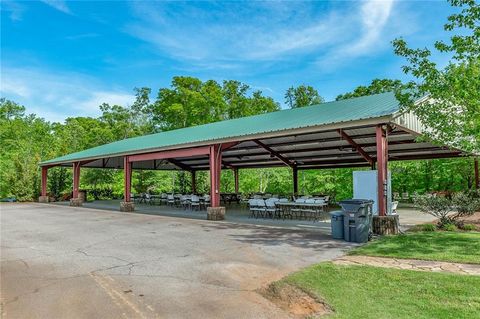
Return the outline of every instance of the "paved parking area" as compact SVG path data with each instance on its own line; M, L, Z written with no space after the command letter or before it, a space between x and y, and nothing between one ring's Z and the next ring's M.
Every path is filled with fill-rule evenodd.
M1 293L3 318L218 318L287 318L287 314L256 293L256 289L293 271L311 264L339 257L350 245L342 241L331 240L325 232L312 228L304 230L223 222L213 222L165 216L124 213L84 208L65 207L56 205L28 203L30 204L1 204Z

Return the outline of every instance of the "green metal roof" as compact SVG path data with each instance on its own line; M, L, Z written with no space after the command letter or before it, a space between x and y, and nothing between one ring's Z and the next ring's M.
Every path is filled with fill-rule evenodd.
M140 153L162 148L168 148L195 143L206 143L233 138L240 138L248 136L294 129L304 128L351 121L369 119L391 115L399 110L399 103L392 92L379 94L338 101L328 102L312 106L294 109L282 110L274 112L241 118L217 122L126 139L88 149L42 162L41 165L69 162L88 159L117 156L124 154Z

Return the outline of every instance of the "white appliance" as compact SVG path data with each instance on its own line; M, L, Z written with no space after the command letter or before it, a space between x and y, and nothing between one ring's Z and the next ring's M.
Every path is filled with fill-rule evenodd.
M373 208L373 214L378 216L378 209L377 196L378 182L377 178L378 172L377 170L368 170L364 171L353 171L353 199L369 199L374 201ZM391 204L392 200L391 189L391 173L392 172L388 171L387 186L387 214L390 215L391 213Z

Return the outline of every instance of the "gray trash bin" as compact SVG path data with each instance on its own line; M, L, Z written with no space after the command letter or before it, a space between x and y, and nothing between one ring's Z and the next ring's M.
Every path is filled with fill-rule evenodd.
M358 199L352 199L341 201L339 203L343 210L344 216L344 238L346 241L353 242L363 243L368 241L371 226L373 201L372 200Z
M334 212L330 212L331 218L331 230L332 238L337 239L344 239L344 213L341 211L332 211Z

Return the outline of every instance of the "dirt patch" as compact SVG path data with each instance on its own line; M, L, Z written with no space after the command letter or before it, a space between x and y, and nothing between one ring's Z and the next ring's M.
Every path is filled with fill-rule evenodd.
M331 313L334 311L324 301L320 300L316 297L309 294L297 287L284 283L274 282L267 287L259 290L259 293L296 318L317 318Z

